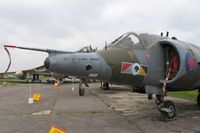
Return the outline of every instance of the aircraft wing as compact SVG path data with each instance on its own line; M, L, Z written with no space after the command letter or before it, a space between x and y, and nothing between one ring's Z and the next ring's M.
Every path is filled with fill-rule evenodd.
M34 68L26 70L22 70L22 72L26 73L39 74L47 74L48 73L49 75L50 72L46 70L46 69L43 65L35 68Z
M0 73L0 77L4 78L2 77L10 75L16 75L20 73L27 74L32 74L30 75L35 74L49 76L51 76L51 72L50 72L47 70L46 69L43 65L35 68L25 70L17 71L13 71L4 73Z
M35 74L47 76L51 76L52 74L50 71L46 70L46 69L43 65L35 68L34 68L26 70L22 70L23 73L26 74L32 75Z

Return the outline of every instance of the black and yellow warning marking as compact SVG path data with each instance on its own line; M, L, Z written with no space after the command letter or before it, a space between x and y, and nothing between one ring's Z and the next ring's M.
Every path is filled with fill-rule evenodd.
M149 66L140 64L140 70L139 75L146 76L148 73Z

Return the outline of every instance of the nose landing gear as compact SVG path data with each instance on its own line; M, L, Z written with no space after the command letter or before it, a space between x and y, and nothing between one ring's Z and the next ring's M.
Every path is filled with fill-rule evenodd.
M79 88L79 94L80 96L84 96L85 92L85 89L83 88Z
M85 92L85 90L86 89L82 88L83 83L84 83L86 87L90 87L89 86L86 80L84 79L80 79L79 86L79 94L80 96L84 96Z

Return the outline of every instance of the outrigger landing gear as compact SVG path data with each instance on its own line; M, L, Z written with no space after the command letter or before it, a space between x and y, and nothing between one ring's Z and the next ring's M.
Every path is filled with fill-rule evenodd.
M161 114L161 120L164 121L175 120L177 117L175 104L171 101L169 100L164 101L164 96L160 95L157 95L156 98L157 98L156 101L155 101L158 106L159 110Z
M199 93L197 97L197 104L200 108L200 89L198 89L198 93Z
M90 87L89 86L86 81L85 79L80 79L79 86L79 94L80 96L84 96L85 92L85 90L86 89L82 88L83 83L84 83L86 87Z

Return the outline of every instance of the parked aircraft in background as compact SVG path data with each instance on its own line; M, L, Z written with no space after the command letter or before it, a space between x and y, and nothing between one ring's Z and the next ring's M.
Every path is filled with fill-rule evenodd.
M28 82L37 83L39 82L40 84L41 80L40 81L39 76L50 77L52 77L51 82L55 82L57 80L62 80L66 78L67 76L63 74L54 73L47 70L46 69L44 66L40 66L35 68L24 70L22 70L14 72L0 73L1 76L2 74L2 78L11 76L11 74L14 78L14 76L19 79L24 80L28 83Z
M48 72L44 66L41 66L36 68L25 70L17 71L15 72L15 76L19 79L25 80L27 82L41 82L40 78L39 80L39 75L42 75L50 77L51 75L49 71Z
M156 97L156 104L157 104L162 117L167 120L176 118L176 108L174 102L167 100L166 102L164 99L168 91L177 91L196 90L200 93L200 81L199 77L200 73L200 48L190 43L181 41L174 37L169 38L168 35L164 36L145 34L137 34L133 32L129 32L124 34L106 46L105 49L94 52L74 52L53 50L47 49L29 48L9 45L5 45L6 49L8 47L30 50L45 52L49 54L44 63L45 68L52 72L61 73L74 76L80 78L79 89L79 93L82 97L84 94L84 90L82 86L83 82L88 87L87 79L98 79L102 81L117 84L126 84L131 86L145 89L145 92L150 96L155 93ZM200 95L198 93L197 103L200 107Z

